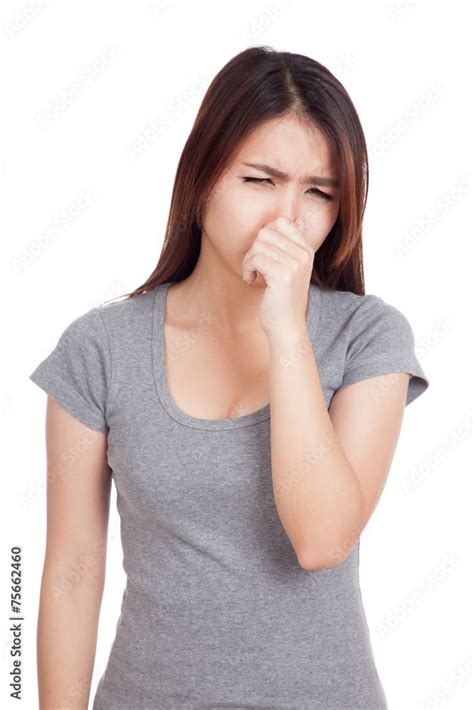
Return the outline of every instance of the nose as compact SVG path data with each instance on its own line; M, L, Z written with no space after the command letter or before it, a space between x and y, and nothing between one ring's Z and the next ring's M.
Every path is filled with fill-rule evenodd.
M284 216L294 223L302 214L301 206L299 203L299 199L295 188L288 184L285 189L282 189L275 206L275 213L274 217L275 219L280 216Z

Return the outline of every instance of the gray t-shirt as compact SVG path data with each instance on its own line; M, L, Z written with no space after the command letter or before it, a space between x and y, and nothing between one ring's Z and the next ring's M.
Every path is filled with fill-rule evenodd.
M270 405L240 417L211 420L197 418L181 411L171 397L164 368L163 327L168 282L138 297L96 306L70 323L50 353L29 377L88 427L108 434L108 460L117 492L126 585L112 649L94 698L93 710L126 710L204 708L244 708L384 710L388 705L375 663L359 585L359 541L340 565L316 571L301 568L276 510L271 477ZM415 354L412 328L403 313L377 296L330 290L310 284L307 324L328 408L335 391L356 381L381 374L404 371L411 374L406 404L423 394L429 383Z

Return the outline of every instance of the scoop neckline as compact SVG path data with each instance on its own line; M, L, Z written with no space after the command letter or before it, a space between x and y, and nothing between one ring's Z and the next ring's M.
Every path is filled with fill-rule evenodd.
M237 417L214 419L201 418L190 415L179 408L173 398L169 388L165 365L164 350L165 336L164 332L166 300L169 287L176 282L165 282L155 287L155 294L152 311L152 353L154 381L157 394L164 408L171 417L182 424L196 429L213 430L234 429L248 426L270 419L270 401L257 410ZM306 321L308 333L315 314L319 320L320 290L316 284L310 283Z

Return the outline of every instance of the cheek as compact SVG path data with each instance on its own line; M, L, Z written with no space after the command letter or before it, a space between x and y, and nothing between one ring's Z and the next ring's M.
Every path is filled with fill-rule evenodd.
M241 253L248 250L262 224L262 206L255 200L248 200L242 195L242 191L229 187L217 193L209 203L205 217L203 221L203 226L207 236L222 253L230 254Z

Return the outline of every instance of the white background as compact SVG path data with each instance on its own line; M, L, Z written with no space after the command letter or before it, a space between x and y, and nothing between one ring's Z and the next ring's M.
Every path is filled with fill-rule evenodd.
M27 376L52 349L64 328L85 310L141 285L158 262L177 163L208 83L230 58L248 46L261 44L310 56L326 65L343 82L359 113L368 144L370 179L364 234L366 293L375 293L399 308L408 318L415 333L418 357L431 383L427 392L406 409L402 432L385 491L361 539L361 587L378 669L392 710L469 707L471 657L469 629L472 593L470 566L472 535L467 523L472 511L468 450L472 426L468 334L473 319L466 300L472 285L472 223L468 223L468 203L472 204L472 58L469 54L469 2L310 2L305 0L223 3L202 2L59 0L52 2L2 2L0 14L2 242L2 382L0 387L2 448L2 529L0 706L37 708L36 628L46 524L44 419L46 396ZM106 577L91 698L108 658L125 584L113 487ZM21 546L23 558L23 705L8 699L11 635L9 630L10 547ZM90 81L79 80L87 68Z

